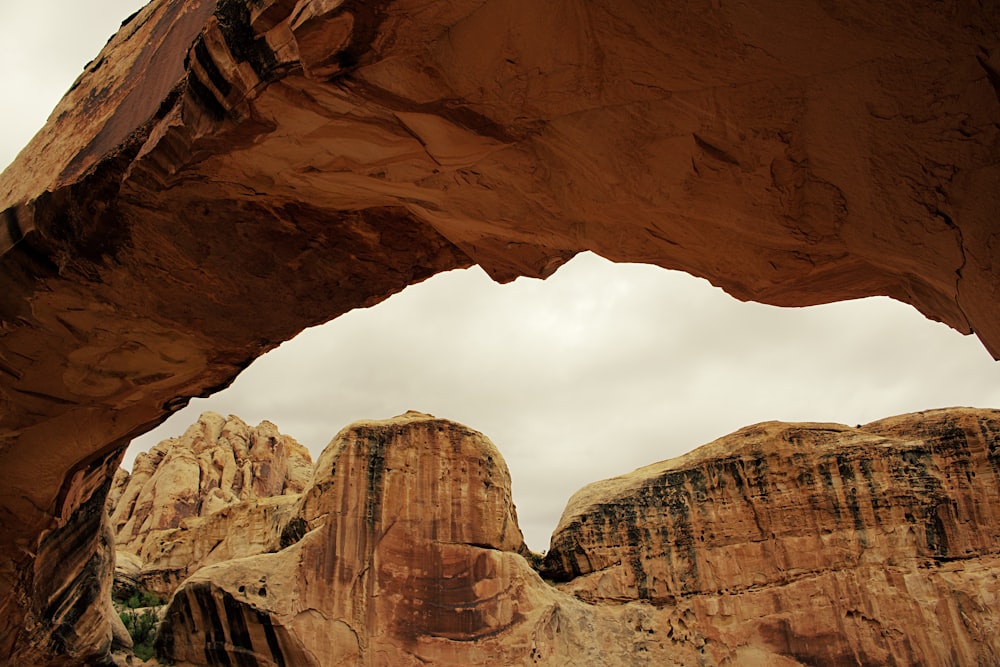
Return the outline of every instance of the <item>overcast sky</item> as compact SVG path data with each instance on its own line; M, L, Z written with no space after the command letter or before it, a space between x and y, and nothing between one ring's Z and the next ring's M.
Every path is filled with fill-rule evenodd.
M1000 369L977 340L927 320L911 308L882 297L797 310L741 303L700 279L650 266L613 264L588 253L579 256L546 281L520 279L505 287L491 282L479 268L441 274L368 310L356 311L304 333L257 361L227 391L193 403L155 431L136 441L126 460L162 439L179 434L205 410L237 415L253 425L266 418L310 448L315 459L339 428L359 418L385 418L413 409L456 420L485 433L502 451L511 470L518 513L529 547L543 550L569 496L582 485L682 453L746 425L770 419L858 424L905 412L951 406L1000 407ZM59 98L126 16L145 3L121 0L5 2L0 7L0 57L5 95L0 163L7 164L41 125Z

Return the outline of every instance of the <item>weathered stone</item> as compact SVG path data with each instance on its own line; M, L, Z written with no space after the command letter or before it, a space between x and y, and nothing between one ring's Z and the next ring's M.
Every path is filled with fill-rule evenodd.
M73 510L72 515L62 517L59 526L42 534L30 571L21 573L20 590L31 592L32 597L18 602L26 612L22 625L0 635L0 657L12 665L47 664L56 665L107 664L115 643L116 627L120 625L111 601L114 560L114 536L108 524L105 504L108 490L123 451L117 450L95 459L90 464L75 471L63 492L68 497L64 506ZM15 562L5 561L0 565L9 577ZM9 614L8 609L0 608L3 614ZM39 656L45 656L45 662L39 661Z
M77 473L165 418L189 398L223 387L253 359L305 327L370 304L442 270L478 263L497 279L547 274L585 248L615 260L648 262L705 276L739 298L793 306L882 293L912 304L928 316L979 336L995 357L1000 355L1000 304L993 238L1000 196L996 149L1000 124L998 7L917 2L685 3L478 0L345 2L272 0L156 0L126 23L58 105L49 123L2 176L0 242L0 564L0 655L9 655L32 613L33 576L43 534L67 535L85 497L74 493ZM93 530L83 551L99 550ZM48 646L48 637L18 640Z
M270 421L251 428L237 417L206 412L181 437L168 439L136 457L133 473L124 480L116 474L117 501L109 507L120 557L132 562L127 553L138 557L139 570L126 576L139 587L168 597L182 580L203 565L279 549L283 529L297 511L301 492L312 480L312 462L308 451L291 437L281 434Z
M691 610L704 637L728 647L753 646L810 664L995 664L1000 658L1000 638L984 629L996 626L1000 557L1000 410L951 409L901 416L854 428L833 424L766 423L743 429L681 457L585 487L572 498L554 535L542 572L582 599L597 603L645 600L657 606Z
M635 632L633 624L652 627L655 611L638 604L629 609L596 609L544 583L529 566L511 498L509 473L498 451L483 435L455 423L412 412L390 420L359 422L343 430L320 457L314 486L307 491L301 517L315 527L299 542L282 551L205 567L183 584L171 602L158 644L162 656L180 664L211 664L384 665L577 664L648 665L648 653L635 648L648 642L648 634ZM665 645L694 662L695 648L664 639ZM652 655L665 659L667 654L660 645Z
M763 424L746 428L682 457L586 487L569 503L541 572L564 583L543 583L522 557L503 459L487 440L463 426L414 413L384 422L361 422L345 429L324 453L302 514L315 529L283 551L206 567L187 580L172 601L159 645L164 657L185 664L225 663L318 665L417 664L680 665L995 664L1000 658L1000 640L994 634L1000 590L1000 502L995 491L1000 480L1000 411L953 409L891 418L857 428L831 424Z

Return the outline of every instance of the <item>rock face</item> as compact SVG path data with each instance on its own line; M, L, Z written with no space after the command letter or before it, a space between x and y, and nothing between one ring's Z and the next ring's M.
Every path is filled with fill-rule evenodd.
M312 480L313 466L308 450L288 436L280 434L276 426L266 421L252 428L237 417L206 412L181 437L168 439L136 458L132 475L119 482L116 502L109 507L118 550L138 557L140 572L128 574L141 587L165 595L171 594L179 582L203 565L278 549L282 532L297 510L301 492ZM132 559L119 557L131 566Z
M43 616L34 582L62 575L38 570L43 536L76 534L82 508L103 504L105 460L189 399L224 386L254 358L308 326L377 301L438 271L479 263L498 280L545 275L585 248L615 260L649 262L706 277L738 297L791 306L885 293L980 339L1000 357L1000 305L994 237L1000 194L996 149L1000 124L1000 20L997 6L917 2L684 2L453 0L447 2L284 0L155 0L128 21L87 69L0 182L0 472L0 609L0 656L20 649L15 644L49 645L49 635L25 636L26 619ZM98 532L90 529L83 551L98 553Z
M160 655L179 664L397 665L566 664L566 660L611 660L618 664L647 664L641 654L629 658L638 638L619 609L595 609L544 583L520 554L526 553L511 499L509 471L496 448L481 434L455 423L412 412L388 421L355 423L340 433L319 459L314 485L306 492L301 516L313 529L294 545L278 553L237 560L204 568L182 585L171 602L158 644Z
M525 549L510 496L510 478L501 456L488 440L463 426L411 412L392 421L358 423L342 431L319 459L314 486L307 490L301 516L313 529L301 542L281 553L207 568L178 592L168 612L168 627L162 642L170 660L201 663L210 652L248 652L288 664L366 664L374 655L400 653L399 638L414 644L418 637L476 639L509 626L518 616L516 588L508 580L515 553ZM225 639L206 621L221 601ZM407 664L414 660L400 655L386 664ZM237 632L241 623L250 625L253 631ZM274 653L275 627L281 650Z
M90 462L88 466L74 472L72 490L78 496L66 500L73 513L61 517L59 526L43 532L30 570L20 573L22 590L31 591L32 598L18 601L28 612L22 619L23 625L0 634L1 662L11 665L51 664L56 665L104 664L124 629L112 605L111 594L114 564L114 536L107 521L103 503L121 456L116 450ZM4 574L10 576L16 561L1 561ZM8 623L10 611L0 607Z
M738 431L685 456L584 488L568 503L541 571L581 598L596 603L644 600L658 607L684 609L710 643L733 647L751 646L809 664L998 664L1000 640L996 634L1000 578L1000 411L944 410L885 419L856 429L832 424L765 423Z
M159 642L161 656L179 664L440 665L684 665L997 664L1000 644L995 632L1000 585L1000 411L954 409L896 417L855 428L832 424L766 423L744 429L685 456L589 486L571 499L540 571L556 583L542 581L525 560L504 463L492 443L464 426L412 412L385 422L361 422L344 429L324 453L300 515L313 529L283 551L202 568L179 589L170 605Z

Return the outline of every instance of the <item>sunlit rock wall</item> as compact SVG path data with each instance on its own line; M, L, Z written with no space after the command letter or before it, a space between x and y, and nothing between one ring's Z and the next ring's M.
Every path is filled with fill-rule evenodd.
M281 434L270 421L253 428L231 414L227 419L215 413L204 413L182 436L165 440L137 457L131 475L119 481L120 489L109 509L118 551L136 555L141 568L130 576L139 587L168 597L182 580L203 565L279 549L282 532L297 511L302 490L312 481L313 465L308 450L289 436Z
M583 599L597 603L646 600L655 605L689 608L706 637L732 647L754 643L809 664L991 664L1000 659L1000 640L989 628L996 626L1000 548L1000 412L954 409L900 416L853 428L832 424L767 423L745 428L684 456L588 486L574 496L560 522L541 571Z

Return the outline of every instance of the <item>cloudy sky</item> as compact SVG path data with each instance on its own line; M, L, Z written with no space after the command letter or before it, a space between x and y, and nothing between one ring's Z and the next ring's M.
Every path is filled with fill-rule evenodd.
M977 340L927 320L911 308L882 297L804 309L785 309L739 302L700 279L648 266L612 264L591 254L579 256L546 281L520 279L505 287L491 282L480 269L448 272L407 290L372 309L357 311L304 333L257 361L225 392L193 403L155 431L136 441L128 457L182 431L204 410L237 415L253 425L266 418L313 450L314 459L340 428L358 418L384 418L414 409L457 420L485 433L502 450L513 475L515 501L529 547L543 551L568 497L582 485L682 453L743 426L764 420L823 421L857 424L900 413L946 406L1000 407L1000 369ZM0 6L0 56L6 103L1 108L0 163L7 164L42 124L54 104L126 16L145 3L134 0L36 0L30 3L3 2Z

